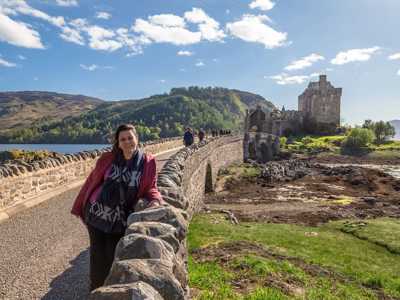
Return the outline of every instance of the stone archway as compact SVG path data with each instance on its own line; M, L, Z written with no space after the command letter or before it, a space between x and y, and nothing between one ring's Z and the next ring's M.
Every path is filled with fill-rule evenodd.
M206 168L205 185L205 193L209 193L214 191L213 178L212 172L212 168L210 162L208 162Z

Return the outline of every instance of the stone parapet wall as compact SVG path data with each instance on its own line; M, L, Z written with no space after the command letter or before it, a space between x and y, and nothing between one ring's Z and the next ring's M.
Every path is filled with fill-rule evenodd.
M104 286L92 292L90 296L92 300L107 299L134 300L154 299L177 300L185 300L190 298L188 282L186 236L189 223L194 213L201 208L207 185L212 189L219 169L234 162L239 162L243 160L243 139L238 136L223 136L210 139L183 149L170 158L158 175L158 186L165 202L162 207L138 211L130 215L128 219L128 228L125 235L118 244L113 265Z
M56 190L64 190L72 184L79 184L86 178L93 168L97 160L102 153L110 150L110 148L100 150L86 151L73 154L59 155L30 163L19 160L11 161L4 164L0 164L0 210L17 205L35 197L43 195ZM178 137L143 143L140 146L147 152L155 154L182 146L182 138Z

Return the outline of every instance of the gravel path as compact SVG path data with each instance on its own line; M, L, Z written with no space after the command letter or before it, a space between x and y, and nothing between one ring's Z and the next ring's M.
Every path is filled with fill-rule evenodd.
M75 188L37 206L23 212L0 224L0 299L33 299L58 300L69 299L73 300L86 299L88 292L88 235L86 229L78 219L69 213L73 202L80 188ZM177 151L173 151L157 157L157 166L159 171L169 156Z

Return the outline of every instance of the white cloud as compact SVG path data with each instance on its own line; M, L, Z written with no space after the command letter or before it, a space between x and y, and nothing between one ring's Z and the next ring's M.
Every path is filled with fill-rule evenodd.
M195 65L197 67L202 67L206 65L202 62L202 61L198 61Z
M21 22L17 22L5 15L0 12L0 41L3 41L13 45L18 46L29 48L43 49L45 48L42 43L38 32L32 29L31 29L29 25Z
M22 55L18 55L17 57L21 60L26 60L26 57Z
M382 48L376 46L375 47L360 49L352 49L345 51L339 52L334 59L331 60L331 63L337 65L341 65L346 64L351 62L362 61L368 61L371 57L374 54L379 50Z
M3 59L0 56L0 66L9 67L16 67L16 64Z
M67 27L63 27L62 30L62 34L61 32L60 37L66 41L78 44L79 45L85 45L85 43L84 39L78 30L74 28Z
M226 27L229 33L236 37L248 42L254 42L263 44L266 48L270 49L283 46L287 38L287 33L277 31L272 28L263 22L271 20L266 15L244 15L241 20L232 23L228 23Z
M220 41L226 36L224 32L220 28L220 26L218 22L206 14L202 9L193 7L191 11L185 12L184 16L187 21L192 23L199 24L199 29L202 35L202 39L210 41Z
M87 28L87 32L89 36L89 45L92 49L99 50L109 51L111 52L116 50L122 47L124 45L119 41L111 39L115 36L115 33L111 30L106 29L102 27L95 25Z
M161 83L165 83L167 81L165 79L161 79L160 82Z
M151 23L162 26L167 27L184 27L185 25L185 21L182 17L171 14L162 14L158 15L154 15L148 18Z
M396 53L391 55L387 58L390 60L399 60L400 58L400 53Z
M304 57L299 60L292 61L289 65L284 68L284 69L288 71L304 69L304 68L312 66L315 62L326 59L324 57L318 54L313 53L309 55Z
M229 15L231 11L228 9L226 9L225 13Z
M187 29L183 27L177 26L169 26L170 23L166 23L162 25L151 22L152 18L150 16L148 20L136 19L135 23L132 28L134 32L141 34L141 39L147 43L155 42L156 43L171 43L177 45L184 45L193 44L197 43L201 41L201 32L192 32Z
M180 56L192 56L194 53L190 51L181 50L177 52L177 55Z
M110 13L106 12L97 12L96 14L96 18L100 19L104 19L107 20L111 18L113 16Z
M85 70L90 71L94 71L100 69L109 69L107 70L115 69L111 66L101 66L94 64L89 65L81 64L80 63L80 67Z
M285 73L281 73L281 74L273 76L268 77L264 76L265 80L269 78L275 80L276 83L280 85L284 85L301 84L314 77L320 76L319 75L319 73L313 73L309 75L297 75L291 76Z
M249 6L251 9L255 9L257 8L261 10L266 11L270 10L274 7L275 3L270 0L253 0L249 5Z
M74 6L78 6L78 1L76 0L56 0L56 2L59 6L68 7Z
M99 66L95 64L90 65L80 64L80 67L85 70L89 71L93 71L99 68Z
M400 68L397 73L397 75L399 75L400 77Z
M9 15L16 15L20 14L27 15L44 20L55 26L60 27L66 25L64 17L60 16L54 17L47 14L39 10L33 8L29 5L23 0L0 0L1 10L4 14Z

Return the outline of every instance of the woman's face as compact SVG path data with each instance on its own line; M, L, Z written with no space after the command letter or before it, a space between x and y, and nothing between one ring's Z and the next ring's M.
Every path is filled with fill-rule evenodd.
M138 142L136 137L132 130L124 130L126 131L121 131L119 134L118 140L119 148L125 153L133 152L136 149Z

